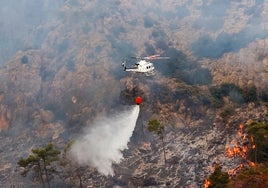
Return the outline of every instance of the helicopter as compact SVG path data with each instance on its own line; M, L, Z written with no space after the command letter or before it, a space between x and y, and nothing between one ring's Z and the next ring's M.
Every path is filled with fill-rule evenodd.
M149 74L153 74L155 69L154 65L149 61L151 60L168 59L170 58L168 57L162 57L158 54L155 54L157 55L153 55L144 57L127 57L123 59L122 65L124 69L124 71L132 72L136 72ZM133 66L129 67L126 66L127 60L127 59L131 59L130 58L138 60Z

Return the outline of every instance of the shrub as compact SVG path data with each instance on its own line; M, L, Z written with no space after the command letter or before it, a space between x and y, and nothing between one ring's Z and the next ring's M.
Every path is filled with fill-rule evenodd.
M227 172L223 172L222 169L223 168L219 165L217 165L214 171L209 177L209 181L210 183L209 188L227 188L228 186L229 180L229 176Z
M27 56L25 54L21 59L21 63L23 64L27 64L29 61Z
M258 100L257 89L255 85L252 85L248 87L243 90L243 95L245 102L249 103L250 102L254 102L254 103L258 102Z

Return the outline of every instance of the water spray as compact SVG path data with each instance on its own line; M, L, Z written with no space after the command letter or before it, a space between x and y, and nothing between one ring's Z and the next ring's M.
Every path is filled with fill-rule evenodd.
M107 176L110 175L115 175L111 164L119 163L123 158L122 151L128 148L127 145L131 137L134 130L139 113L140 109L140 105L142 102L142 98L138 96L135 100L136 105L131 107L127 110L109 117L105 117L100 120L96 122L88 128L85 129L85 133L78 138L76 140L70 151L70 157L75 161L81 166L85 166L89 165L95 168L102 174Z

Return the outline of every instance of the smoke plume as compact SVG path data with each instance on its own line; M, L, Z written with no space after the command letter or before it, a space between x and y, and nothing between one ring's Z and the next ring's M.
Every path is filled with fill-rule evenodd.
M123 112L112 117L103 118L95 123L89 128L85 129L85 134L79 137L75 142L71 149L70 154L73 159L80 165L89 165L94 167L101 173L106 176L115 174L113 173L112 164L115 163L119 163L123 157L122 151L127 148L127 144L129 141L135 127L139 112L139 106L135 106L130 109Z

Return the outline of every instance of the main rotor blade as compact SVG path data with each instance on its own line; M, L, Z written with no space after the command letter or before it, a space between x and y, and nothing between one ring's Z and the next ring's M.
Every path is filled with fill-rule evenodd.
M138 59L144 59L141 57L135 57L131 56L127 58Z
M149 56L143 58L147 59L151 59L161 56L158 54L156 54L154 55Z
M162 59L170 59L170 57L160 57L160 55L158 54L154 55L144 57L140 57L128 56L127 58L137 59L142 60L147 60Z
M153 60L156 59L170 59L170 57L146 57L145 59Z

